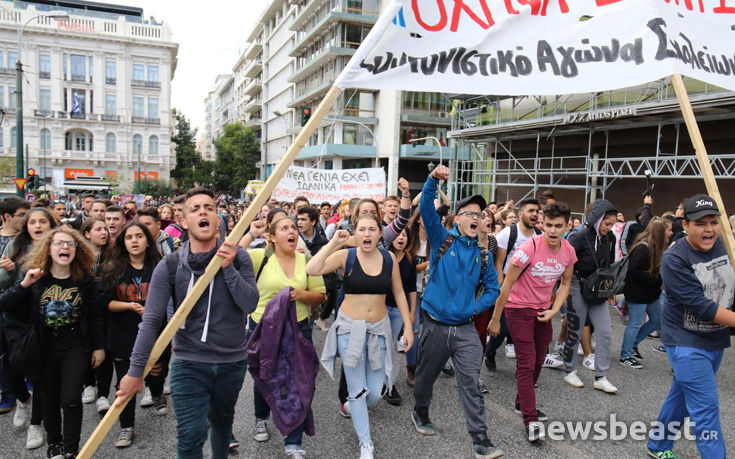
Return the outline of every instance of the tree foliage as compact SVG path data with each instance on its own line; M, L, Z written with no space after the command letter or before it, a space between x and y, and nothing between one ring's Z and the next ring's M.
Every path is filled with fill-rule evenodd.
M215 186L220 190L234 191L241 190L249 180L254 179L257 171L256 164L259 157L259 143L252 130L240 123L232 123L224 126L224 134L213 143L216 149L216 158L214 166L214 178Z
M196 151L195 145L196 129L192 130L189 122L184 115L179 113L177 116L177 121L176 132L171 140L175 143L176 165L171 172L171 178L175 179L179 189L183 191L187 190L197 185L211 185L213 182L212 175L213 165L211 161L204 161Z
M141 193L144 195L150 195L157 198L161 197L170 196L173 191L170 182L163 180L143 180L141 183Z

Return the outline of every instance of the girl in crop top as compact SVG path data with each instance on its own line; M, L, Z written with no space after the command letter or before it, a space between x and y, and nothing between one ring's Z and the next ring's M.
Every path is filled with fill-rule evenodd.
M377 216L368 214L358 217L355 226L355 236L357 240L356 258L351 273L347 274L345 282L345 297L336 319L328 333L321 359L331 376L335 354L340 353L349 394L348 402L354 427L360 443L361 457L373 458L374 447L371 440L367 407L380 399L383 385L391 386L393 378L393 350L389 345L396 340L391 335L390 323L386 311L386 294L389 290L395 297L404 327L409 333L403 337L408 348L414 342L408 306L402 285L397 262L392 256L392 271L388 270L389 263L378 248L382 226ZM309 261L306 267L307 274L311 276L323 275L345 267L349 250L334 250L351 236L347 231L339 230L330 242ZM378 362L382 363L382 367L374 368ZM362 350L357 346L362 342ZM357 336L358 332L365 336ZM325 362L331 362L331 367Z

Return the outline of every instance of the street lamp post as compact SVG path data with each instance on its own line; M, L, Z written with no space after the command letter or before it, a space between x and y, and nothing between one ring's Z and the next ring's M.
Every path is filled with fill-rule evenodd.
M18 31L16 69L16 102L17 106L16 125L16 178L21 178L25 176L24 170L23 153L23 93L22 86L23 72L21 60L21 49L22 35L25 28L31 21L40 17L47 17L58 20L68 19L69 15L63 11L53 11L46 13L37 15L27 20L20 28L16 20L16 26ZM23 190L17 189L17 196L23 196ZM15 17L12 12L0 6L1 8Z

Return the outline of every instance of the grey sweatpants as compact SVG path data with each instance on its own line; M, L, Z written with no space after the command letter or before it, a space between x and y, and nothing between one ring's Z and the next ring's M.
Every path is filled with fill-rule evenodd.
M419 345L414 392L416 407L430 407L433 391L433 385L447 361L451 356L456 375L460 406L466 420L468 432L473 434L486 432L484 401L478 383L482 361L483 349L473 323L452 326L440 325L425 319L419 340Z
M595 376L606 376L610 366L611 324L610 313L606 303L589 306L582 297L578 280L574 279L571 286L571 290L567 302L567 336L562 353L564 359L566 372L571 372L576 369L577 351L584 326L588 315L596 337L595 362Z

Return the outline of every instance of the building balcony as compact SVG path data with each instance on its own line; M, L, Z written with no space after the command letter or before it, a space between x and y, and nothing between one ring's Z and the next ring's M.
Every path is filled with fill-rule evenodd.
M50 110L44 110L34 109L34 116L38 117L47 118L53 118L54 114L54 112Z
M345 11L345 7L341 6L337 6L305 33L300 35L298 40L288 55L295 58L309 48L318 38L326 33L333 27L335 23L341 23L345 22L350 23L371 26L377 22L378 14L366 14L358 13L359 10L353 10ZM361 43L349 43L350 47L358 48Z
M440 125L444 125L448 126L451 125L451 117L450 113L446 111L430 110L414 110L404 109L401 113L401 121L404 122L417 124Z
M262 89L262 83L261 78L257 77L250 80L246 85L243 91L243 95L253 95Z
M453 154L451 149L447 146L440 147L432 140L428 140L426 144L401 144L399 147L399 157L407 159L439 160L441 158L445 161ZM469 147L458 149L456 160L469 160L473 158Z
M68 118L68 112L64 111L57 111L57 118L64 119Z
M14 68L4 67L0 67L0 75L14 75L16 74L16 70Z
M52 152L51 155L52 159L58 158L65 159L88 160L94 160L95 153L91 151L75 150L64 150L60 152Z
M86 76L84 75L71 75L71 81L76 82L86 82Z
M132 80L131 81L131 86L139 87L154 88L160 89L161 85L160 81L138 80L134 79Z
M251 98L243 107L244 114L245 113L253 113L259 111L261 108L262 101L261 98Z
M259 36L251 42L243 55L244 59L251 59L257 56L261 52L262 48L262 40Z
M359 158L376 158L378 152L376 147L372 145L333 144L306 146L298 154L297 159L313 159L321 157L336 157Z
M100 115L100 120L104 122L120 122L121 118L120 115L105 114L101 114L103 115Z
M304 79L318 68L327 64L329 60L341 56L346 56L350 57L355 54L357 48L351 48L344 44L335 43L324 47L320 52L315 55L310 57L301 67L296 69L292 76L288 80L288 82L294 83Z
M252 117L246 121L245 124L246 127L250 127L253 131L259 130L261 128L262 122L262 118L258 117Z
M145 117L137 116L132 116L131 118L131 122L134 123L139 124L160 125L160 118Z
M105 83L109 85L116 85L116 78L114 77L106 77L105 79Z
M287 105L291 108L297 108L314 99L321 98L320 96L323 96L333 84L335 81L330 79L325 81L310 88L303 93L295 96L295 98Z
M258 75L262 68L262 60L259 58L255 58L246 64L245 68L243 72L243 76L247 78L250 77L254 77Z
M39 71L39 78L44 79L50 79L51 77L51 73L47 71Z
M355 17L362 17L373 18L373 24L379 15L379 11L366 10L349 6L347 0L342 0L328 13L340 13L346 16L345 22L356 22ZM290 31L295 31L304 30L308 23L313 17L316 12L323 3L318 1L311 1L298 13L289 27Z

